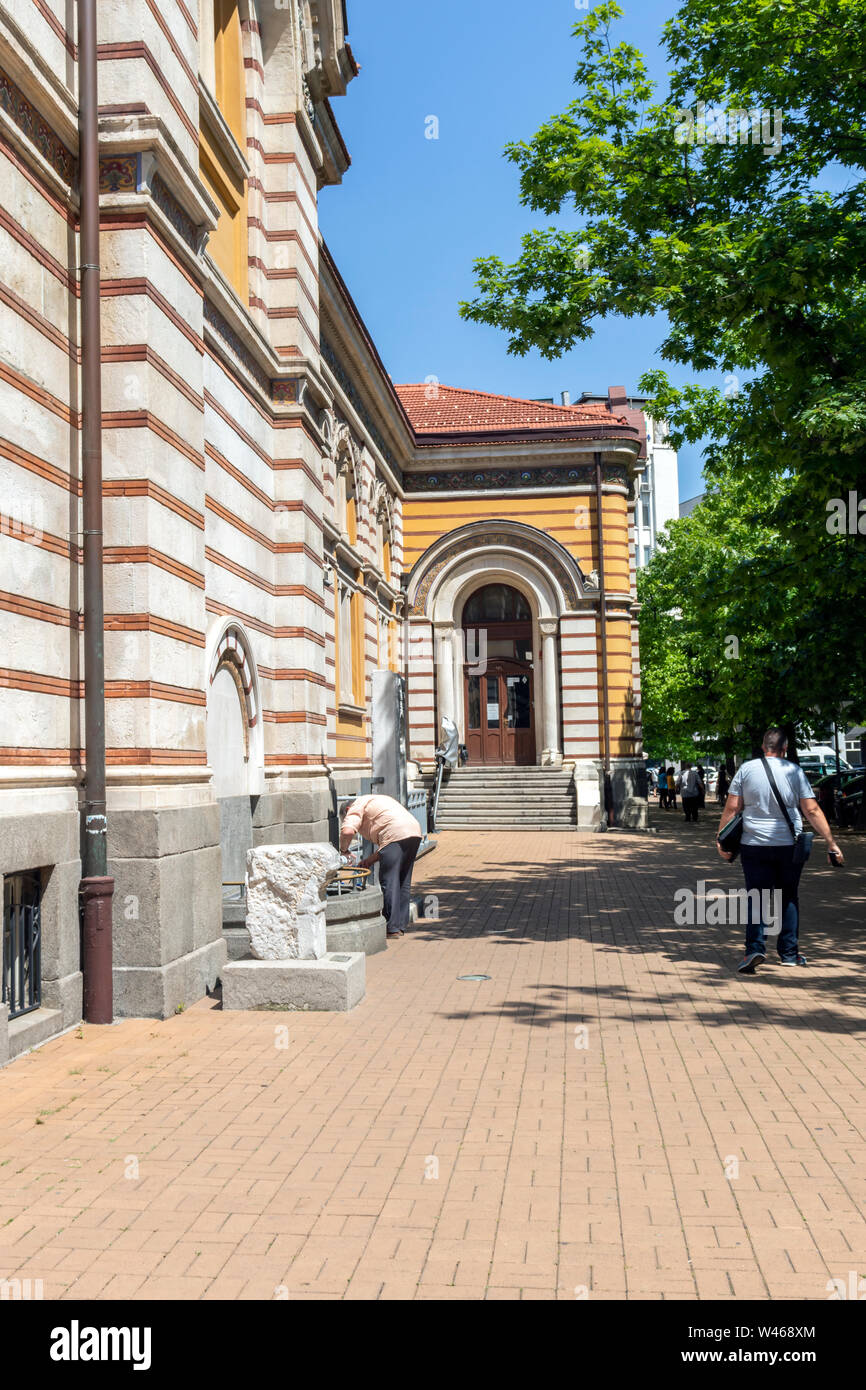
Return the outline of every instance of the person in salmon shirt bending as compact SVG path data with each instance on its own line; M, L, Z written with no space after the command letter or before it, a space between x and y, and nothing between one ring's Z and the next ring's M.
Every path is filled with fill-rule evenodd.
M396 800L386 795L373 794L359 797L341 809L340 849L344 854L357 833L377 846L377 852L361 861L361 867L370 867L378 861L381 865L380 875L388 937L402 936L409 921L411 882L413 868L421 841L418 820Z

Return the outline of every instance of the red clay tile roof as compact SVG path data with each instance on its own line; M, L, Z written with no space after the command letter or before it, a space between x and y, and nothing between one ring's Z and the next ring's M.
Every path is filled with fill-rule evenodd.
M596 424L628 424L625 416L613 416L604 403L587 403L570 406L558 406L474 390L439 385L406 384L394 386L416 434L490 432L520 430L549 430ZM433 400L427 398L435 392Z

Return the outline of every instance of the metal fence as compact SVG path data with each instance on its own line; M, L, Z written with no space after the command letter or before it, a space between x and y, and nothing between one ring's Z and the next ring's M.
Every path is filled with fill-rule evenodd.
M408 794L408 809L418 822L421 833L422 839L426 839L428 832L428 795L425 788L410 790Z
M41 1004L41 882L38 875L30 874L6 875L4 886L3 928L2 939L2 987L0 1002L9 1004L9 1018L13 1019L39 1008Z

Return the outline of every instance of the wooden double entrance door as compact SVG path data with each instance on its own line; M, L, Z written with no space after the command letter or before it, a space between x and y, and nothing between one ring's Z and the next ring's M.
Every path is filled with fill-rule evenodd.
M536 760L534 720L533 676L530 663L498 658L488 660L484 674L474 675L467 671L465 677L465 737L470 764L494 764L533 765Z

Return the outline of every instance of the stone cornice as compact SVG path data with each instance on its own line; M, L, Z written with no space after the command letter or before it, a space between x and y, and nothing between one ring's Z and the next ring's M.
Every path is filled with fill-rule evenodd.
M310 0L310 16L313 28L312 37L315 63L305 76L317 101L329 95L344 95L348 84L358 74L358 68L347 42L345 7L341 0Z
M306 359L292 360L291 364L284 363L276 354L234 292L210 260L201 262L204 282L204 325L206 339L224 360L242 368L261 395L265 406L275 418L300 417L311 436L324 448L320 402L328 399L322 380Z
M325 181L322 177L325 164L324 154L311 120L306 110L301 106L295 114L295 122L305 150L310 159L312 166L321 185Z
M200 76L198 84L200 118L218 152L236 178L242 182L250 176L250 167L244 154L223 115L215 99Z
M210 328L217 336L216 346L220 349L227 346L241 365L251 377L270 403L272 377L276 374L278 360L271 346L260 332L236 295L211 262L202 264L205 295L205 329Z
M411 425L371 336L325 243L321 238L319 248L320 270L320 314L324 339L342 374L354 387L354 399L339 376L340 383L369 431L369 423L380 435L387 430L384 457L398 477L413 454L414 436ZM356 382L364 383L365 393L362 398Z
M594 490L595 480L594 464L573 462L569 465L521 468L503 466L507 458L502 463L478 469L414 472L404 474L404 493L408 496L437 496L478 495L518 490L545 495L556 488L570 493L583 490L588 493ZM629 481L627 462L604 463L604 490L627 490Z
M150 195L196 255L200 254L206 235L217 226L219 215L218 206L203 187L200 179L178 147L161 117L149 113L100 117L100 183L102 192L144 193ZM118 167L113 184L107 173L112 163ZM136 160L135 167L126 172L122 166L125 160Z
M335 395L339 394L342 412L351 423L353 432L376 458L377 464L395 491L401 488L402 470L397 458L388 446L366 406L352 378L342 366L338 356L324 336L321 340L322 361L333 383Z
M364 576L368 589L383 594L393 603L402 603L406 597L401 590L394 587L392 583L386 580L381 570L373 562L366 562L363 567Z
M50 128L7 74L0 72L0 132L9 144L34 171L49 191L62 203L72 206L77 205L77 161L72 152L51 132Z
M324 242L320 239L320 281L321 351L336 388L349 403L368 440L392 470L394 490L403 495L484 495L492 491L517 489L544 494L557 487L565 491L594 487L594 453L601 451L606 474L604 487L628 489L630 477L638 464L640 441L633 427L614 420L572 424L561 430L470 432L429 436L416 434L358 310Z
M34 106L56 138L75 159L78 147L78 114L75 96L68 86L60 79L24 30L9 12L6 6L0 12L0 67L17 87L24 98Z
M326 99L316 103L313 127L321 153L321 162L316 171L319 187L339 184L351 163L351 159L328 101Z

